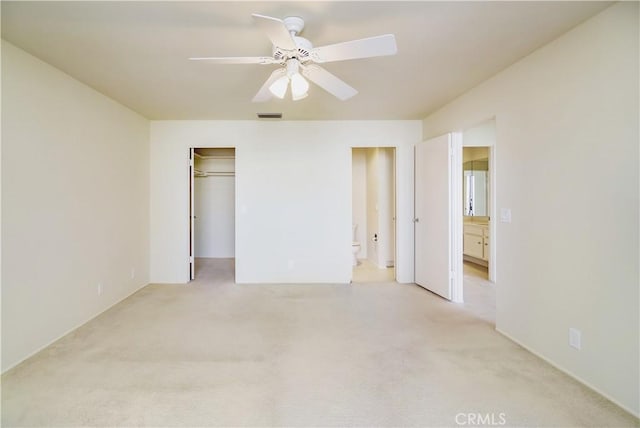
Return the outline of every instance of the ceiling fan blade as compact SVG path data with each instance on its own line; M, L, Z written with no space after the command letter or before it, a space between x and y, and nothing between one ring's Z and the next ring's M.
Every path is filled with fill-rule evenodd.
M274 58L268 57L193 57L188 60L196 61L200 61L218 64L273 64L278 62Z
M359 92L334 75L317 65L309 65L305 66L301 65L302 73L306 78L341 100L346 100L352 97Z
M286 68L279 68L272 72L272 73L259 90L252 100L252 102L265 102L270 100L273 96L269 88L271 84L281 77L286 75Z
M338 61L371 57L393 55L398 52L394 34L383 35L340 43L318 47L311 50L310 55L313 61L319 63Z
M295 42L292 36L287 29L284 23L281 19L271 17L257 14L252 14L253 17L256 23L267 35L274 46L286 50L297 50Z

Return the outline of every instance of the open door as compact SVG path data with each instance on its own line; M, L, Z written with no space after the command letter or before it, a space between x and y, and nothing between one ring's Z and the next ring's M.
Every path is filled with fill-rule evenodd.
M462 182L461 159L462 136L458 133L452 133L416 144L415 151L415 283L449 300L462 302L462 201L461 186Z
M189 166L190 178L189 192L190 200L189 218L190 230L190 241L189 256L190 276L190 280L195 279L195 209L194 201L195 199L195 184L194 180L195 174L195 169L194 148L190 148Z

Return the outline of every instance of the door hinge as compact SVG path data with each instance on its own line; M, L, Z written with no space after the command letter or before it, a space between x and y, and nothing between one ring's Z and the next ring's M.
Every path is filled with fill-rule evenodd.
M193 167L194 165L194 159L191 158L189 161L189 166Z
M194 257L192 256L190 256L189 261L190 263L194 263Z

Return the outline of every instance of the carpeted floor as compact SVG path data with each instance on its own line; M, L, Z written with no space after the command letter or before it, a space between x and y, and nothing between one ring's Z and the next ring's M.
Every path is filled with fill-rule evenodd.
M190 285L150 285L2 376L2 426L453 426L479 420L509 426L638 426L638 420L494 331L493 322L465 305L453 305L417 286L392 284L314 285L233 285L232 261L227 260L201 260L197 280Z

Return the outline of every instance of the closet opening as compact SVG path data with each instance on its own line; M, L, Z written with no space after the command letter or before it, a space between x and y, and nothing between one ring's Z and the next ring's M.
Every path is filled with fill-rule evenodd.
M189 261L190 279L205 283L210 283L222 279L235 278L235 148L191 148L190 153L190 255Z

